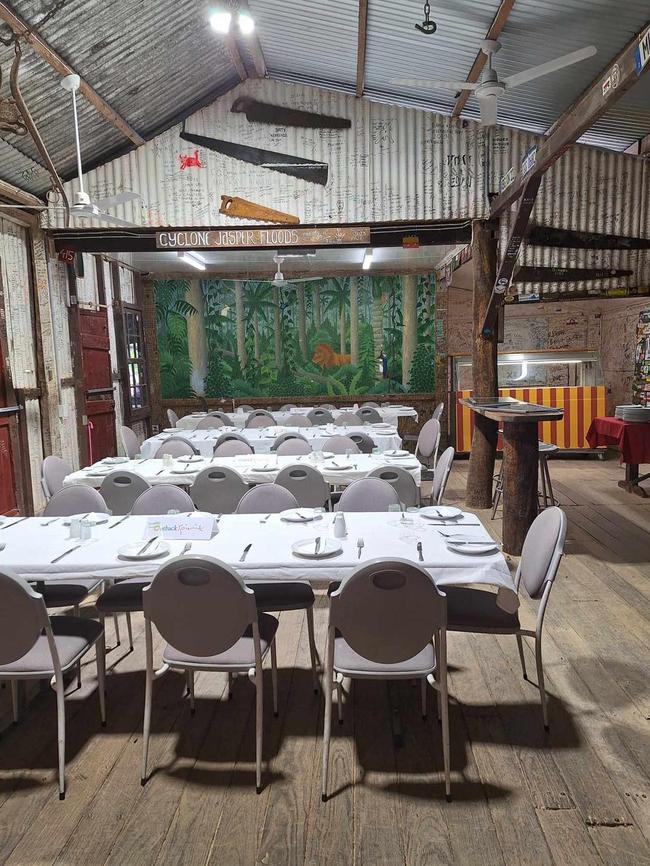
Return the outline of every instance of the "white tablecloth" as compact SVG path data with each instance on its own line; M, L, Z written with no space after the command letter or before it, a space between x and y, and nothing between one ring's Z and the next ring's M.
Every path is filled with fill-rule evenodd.
M518 605L511 576L502 553L475 556L451 552L438 531L452 532L450 528L431 524L423 518L416 517L412 526L401 526L399 516L391 513L346 513L348 536L342 540L343 553L328 560L306 560L293 555L290 544L300 539L331 536L333 515L327 512L322 519L308 524L289 524L275 514L265 523L260 523L260 515L224 515L218 523L218 532L210 541L192 541L191 553L214 556L232 566L248 581L305 579L315 583L343 580L361 564L376 558L404 558L418 563L417 542L422 540L424 561L420 564L427 569L438 586L480 584L498 587L500 605L513 611ZM123 561L117 558L118 549L125 544L145 538L146 517L129 517L117 525L118 518L111 518L107 524L95 527L91 541L71 540L62 518L44 527L42 518L31 518L1 531L0 536L7 546L0 553L0 566L31 580L51 580L81 577L111 580L128 577L152 577L166 558L182 553L184 541L169 541L170 551L167 556L147 561ZM489 537L476 515L467 514L461 531L480 539ZM50 561L76 544L82 545L56 564ZM245 546L253 542L244 564L238 562ZM364 546L358 559L357 539L363 537Z
M75 471L64 478L64 485L83 483L97 488L101 486L104 475L88 474L97 470L126 470L142 475L151 485L164 483L185 486L191 485L198 472L210 466L225 466L235 469L248 483L261 483L273 481L281 469L287 466L303 463L316 467L330 485L344 485L364 477L375 468L382 466L404 466L413 476L419 487L421 482L421 465L413 456L403 459L359 454L346 458L344 454L318 463L315 455L295 456L279 456L274 455L244 455L226 458L209 458L193 464L184 463L179 459L174 460L173 469L184 470L178 472L165 468L162 460L156 459L134 460L118 464L98 463L91 467ZM346 469L337 469L336 465L347 465Z
M301 435L309 441L314 451L327 450L326 443L327 439L335 435L350 435L354 433L364 433L371 437L379 451L401 449L402 441L395 428L374 428L370 426L340 427L332 425L304 428L277 427L245 429L237 430L238 434L244 436L256 453L261 454L270 452L276 438L285 432L294 432ZM203 456L212 457L215 442L223 433L232 432L237 428L223 427L223 428L203 430L180 430L177 434L189 440ZM154 457L162 443L173 434L164 432L146 440L141 447L141 456L148 458Z
M409 406L394 405L389 407L381 407L377 409L384 422L390 423L396 426L400 417L409 417L418 420L418 414L414 408ZM271 413L278 424L285 424L292 414L301 414L305 415L315 407L305 406L283 412L275 411ZM183 429L194 429L201 419L205 417L206 413L201 412L187 415L179 419L177 427ZM250 413L237 411L233 412L223 411L231 417L235 426L239 429L243 428ZM329 410L335 419L344 412L355 412L354 408L348 407L342 409Z

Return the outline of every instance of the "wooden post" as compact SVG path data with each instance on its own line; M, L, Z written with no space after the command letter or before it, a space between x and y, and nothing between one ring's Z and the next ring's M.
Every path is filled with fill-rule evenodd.
M538 510L537 493L538 463L538 424L529 422L504 422L503 451L503 516L502 529L503 551L513 555L520 555L527 531L537 515Z
M403 275L401 279L402 285L402 306L403 320L402 327L403 331L402 358L402 383L406 388L409 380L412 357L417 343L417 287L418 277L414 275Z
M350 343L351 363L356 366L359 362L359 286L357 277L350 277Z
M494 399L498 393L497 356L497 336L494 330L489 337L483 337L482 328L485 314L489 304L496 276L497 262L496 230L484 221L473 221L472 251L474 272L472 365L473 381L473 396L477 399ZM469 465L466 495L466 505L473 508L489 508L491 504L498 428L497 422L475 413L474 418L475 423Z

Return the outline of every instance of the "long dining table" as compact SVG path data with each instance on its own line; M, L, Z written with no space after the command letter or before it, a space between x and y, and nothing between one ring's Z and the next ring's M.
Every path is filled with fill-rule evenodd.
M402 445L402 440L394 426L380 424L376 425L350 426L322 425L305 428L274 426L266 428L248 428L238 429L228 426L201 430L174 430L168 429L146 440L141 447L141 455L147 458L154 457L160 447L169 438L174 435L187 439L203 456L212 456L216 440L225 433L236 432L247 440L256 453L267 453L271 451L276 439L284 433L290 432L303 436L310 444L314 451L326 450L327 440L333 436L349 436L355 433L364 433L370 437L379 451L386 451L400 449Z
M282 580L298 580L318 584L344 580L361 565L375 559L405 559L426 568L437 587L479 585L497 590L497 603L505 610L516 611L518 600L512 577L504 557L497 547L487 554L474 555L472 545L452 551L447 535L460 533L476 542L492 539L476 515L467 513L452 522L432 521L417 515L390 512L346 514L347 537L333 540L340 543L340 553L323 559L306 559L295 554L291 546L306 539L333 538L333 514L326 512L313 521L302 523L287 522L284 515L224 515L215 517L212 537L208 540L187 542L156 540L153 553L161 553L152 559L126 560L119 551L125 546L151 537L150 518L140 516L108 517L105 523L93 527L89 540L71 539L66 518L3 519L0 525L0 537L5 546L0 550L0 568L8 569L30 581L52 581L79 578L113 581L130 577L151 579L161 565L172 557L184 554L202 554L214 557L235 569L246 582Z
M403 417L418 420L418 413L412 406L394 404L389 406L381 407L374 407L381 417L382 421L397 426L399 418ZM289 419L297 414L306 415L313 409L320 407L308 406L302 406L283 411L270 411L273 417L278 425L286 424ZM177 422L176 429L195 429L198 423L207 416L205 412L195 412L182 417ZM232 413L224 409L225 413L232 419L234 426L240 429L245 427L250 412L242 411L238 409ZM347 407L340 409L329 410L335 421L342 413L355 413L355 407Z
M109 458L69 474L64 480L64 485L83 484L99 488L107 475L118 470L132 472L141 476L150 484L172 484L180 486L190 486L200 471L210 467L222 466L231 468L238 472L246 482L253 484L272 482L283 468L293 465L307 465L316 468L330 485L342 486L364 477L377 467L400 466L410 473L420 487L422 466L413 455L403 458L390 458L385 455L354 454L349 457L338 455L320 459L318 452L308 455L291 456L263 455L239 455L234 457L204 458L197 461L189 461L185 458L174 458L170 467L166 467L163 460L153 458L132 460Z

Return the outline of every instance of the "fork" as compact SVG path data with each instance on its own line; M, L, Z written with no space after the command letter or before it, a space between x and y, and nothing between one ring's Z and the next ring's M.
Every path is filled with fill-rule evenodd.
M181 550L181 555L186 554L190 550L192 546L192 542L186 542L182 551Z
M268 521L271 516L271 515L269 512L264 518L260 519L260 523L263 524L264 524Z
M365 545L363 537L359 537L357 541L358 557L360 560L362 551Z

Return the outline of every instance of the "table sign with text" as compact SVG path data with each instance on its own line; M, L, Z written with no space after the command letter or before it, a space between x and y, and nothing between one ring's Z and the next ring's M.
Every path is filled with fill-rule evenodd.
M198 516L176 515L165 515L148 517L146 531L146 537L161 536L167 540L208 540L212 537L215 521L213 515Z

